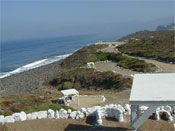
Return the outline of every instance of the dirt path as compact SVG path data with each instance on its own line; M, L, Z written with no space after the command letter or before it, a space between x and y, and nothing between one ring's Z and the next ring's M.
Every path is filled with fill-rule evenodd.
M116 66L117 63L113 62L97 62L96 64L95 62L96 69L99 71L113 71L121 74L125 76L130 76L134 74L138 74L139 72L132 71L128 69L126 69ZM148 59L140 57L138 57L128 56L133 58L138 58L138 59L146 61L147 63L151 63L155 65L159 68L157 72L164 73L175 73L175 64L170 64L162 62L156 61L157 60ZM108 48L107 46L106 48L99 50L105 52L109 52L120 53L116 47L120 45L125 44L124 42L100 42L96 44L108 44ZM127 56L129 55L127 55L122 53L123 55Z
M97 62L99 63L95 63L96 70L101 72L106 71L111 71L121 74L125 76L130 76L134 74L138 74L139 72L134 71L127 69L122 68L122 67L117 66L117 63L113 62Z
M95 126L91 124L95 119L94 117L90 117L92 118L74 120L72 119L50 119L32 120L28 120L21 122L16 122L12 124L6 124L5 128L10 131L73 131L71 130L78 131L89 131L93 130L100 131L128 131L132 129L128 120L126 122L120 123L113 119L107 119L103 118L103 125L101 126ZM141 131L172 131L174 130L173 125L173 123L167 122L162 120L158 121L153 120L149 119L141 126ZM129 119L129 118L130 117L126 118Z

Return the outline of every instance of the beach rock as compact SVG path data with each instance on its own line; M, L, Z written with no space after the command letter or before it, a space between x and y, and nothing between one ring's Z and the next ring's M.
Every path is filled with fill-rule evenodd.
M22 111L23 112L17 113L13 113L13 115L12 116L15 121L23 121L27 119L26 113Z
M0 124L4 124L4 115L0 115Z
M68 109L67 113L69 114L73 111L71 109Z
M48 117L48 112L46 111L39 111L38 113L37 111L36 117L37 115L37 119L43 119Z
M55 113L55 118L57 119L61 118L59 116L59 113L57 109Z
M130 116L131 112L131 109L129 104L125 104L124 107L125 111L126 109L127 114L129 114Z
M66 110L62 109L60 109L59 113L59 117L63 119L68 119L69 114L68 114Z
M4 123L14 123L15 121L13 117L14 116L6 116L4 119Z
M102 121L101 114L100 110L97 110L96 113L96 124L98 125L102 125Z
M55 117L55 113L54 110L50 109L47 111L47 117L50 118L54 118Z
M75 111L71 112L72 113L68 116L72 119L75 119L77 114L77 111Z

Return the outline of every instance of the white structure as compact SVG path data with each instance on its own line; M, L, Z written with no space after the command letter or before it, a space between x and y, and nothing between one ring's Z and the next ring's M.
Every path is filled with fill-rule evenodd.
M61 92L64 96L64 100L66 103L65 98L71 95L73 95L78 97L78 106L79 104L79 92L75 89L68 89L66 90L61 90Z
M139 127L143 124L146 119L148 119L151 114L156 111L157 107L163 105L175 105L175 87L174 89L175 83L175 73L167 73L163 74L138 74L134 75L134 78L131 93L130 97L131 111L131 124L133 128L133 130L139 130ZM142 105L150 105L148 109L141 115L140 116L140 111L139 106Z
M91 68L96 69L95 64L94 62L88 62L87 64L87 68L90 69Z

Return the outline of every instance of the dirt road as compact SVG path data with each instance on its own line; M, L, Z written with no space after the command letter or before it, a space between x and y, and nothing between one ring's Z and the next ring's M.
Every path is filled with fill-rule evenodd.
M114 62L97 62L96 64L95 62L96 69L99 71L113 71L121 74L125 76L130 76L134 74L138 74L139 72L132 71L128 69L126 69L116 66L118 64ZM128 57L138 58L138 59L146 61L147 63L151 63L157 66L158 67L158 71L156 72L161 73L175 73L175 64L170 64L162 62L156 61L157 60L148 59L140 57L136 57L130 56ZM101 51L105 52L109 52L120 53L116 47L120 45L125 44L124 42L100 42L96 44L106 44L109 46L105 48L100 50ZM128 55L121 53L124 55L128 56Z

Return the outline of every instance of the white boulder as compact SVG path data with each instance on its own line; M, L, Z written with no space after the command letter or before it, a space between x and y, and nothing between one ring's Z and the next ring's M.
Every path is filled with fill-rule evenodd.
M55 118L57 119L61 118L59 116L59 113L57 109L55 113Z
M4 115L0 115L0 124L4 124Z
M50 108L47 112L47 117L50 118L54 118L55 116L55 111L51 109Z
M103 107L99 106L92 106L94 107L87 108L87 115L90 116L88 115L92 116L95 116L95 111L101 109Z
M77 111L75 111L71 112L72 113L68 116L72 119L75 119L77 114Z
M160 120L160 118L159 111L156 111L155 114L155 120Z
M76 119L83 118L85 117L85 114L80 111L77 111Z
M96 124L98 125L102 125L102 121L101 114L100 110L97 110L96 113Z
M168 121L172 122L173 121L173 117L172 117L170 112L166 111L162 112L165 113L166 117L168 120Z
M63 119L68 119L68 115L69 116L66 110L62 109L60 109L59 113L59 117Z
M164 107L164 111L165 110L169 112L172 113L173 111L171 107L167 105L167 106Z
M81 107L80 112L85 113L87 112L86 108L82 108Z
M13 115L12 116L15 121L23 121L27 119L26 113L22 111L23 112L17 113L13 113Z
M33 120L37 119L37 116L38 112L35 112L27 114L27 120Z
M126 109L127 114L129 114L130 116L131 112L131 109L129 104L125 104L124 107L125 111Z
M69 114L73 111L71 109L68 109L67 113Z
M48 117L48 112L46 111L39 111L38 113L37 111L36 117L37 115L37 119L43 119Z
M141 113L143 113L149 108L146 106L140 106L139 108Z
M14 116L6 116L4 119L4 123L14 123L15 121L13 117Z

